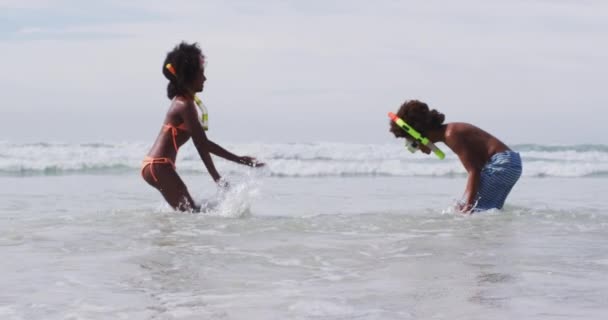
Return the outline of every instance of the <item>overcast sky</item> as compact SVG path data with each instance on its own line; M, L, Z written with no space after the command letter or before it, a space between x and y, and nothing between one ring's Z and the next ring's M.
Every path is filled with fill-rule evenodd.
M608 0L503 0L417 1L361 0L153 1L104 1L0 0L0 51L2 67L0 74L0 140L18 142L60 141L71 142L137 141L153 143L169 103L161 70L164 55L180 41L199 42L208 59L207 82L202 97L210 111L210 136L219 142L305 142L326 141L375 143L392 142L386 112L395 111L405 99L419 99L446 114L446 121L466 121L482 127L508 143L608 144Z

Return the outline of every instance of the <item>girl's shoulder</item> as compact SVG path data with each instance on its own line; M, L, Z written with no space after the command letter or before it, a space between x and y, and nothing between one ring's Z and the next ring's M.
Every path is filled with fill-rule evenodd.
M194 100L179 96L177 96L172 99L170 109L171 111L180 113L185 111L194 106Z

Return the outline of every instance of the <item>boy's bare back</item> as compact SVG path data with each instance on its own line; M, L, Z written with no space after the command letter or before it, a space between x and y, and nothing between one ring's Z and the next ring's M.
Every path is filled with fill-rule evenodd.
M480 169L485 165L492 155L504 151L509 150L508 146L498 139L487 132L469 123L457 122L446 124L445 139L445 143L461 160L466 169Z

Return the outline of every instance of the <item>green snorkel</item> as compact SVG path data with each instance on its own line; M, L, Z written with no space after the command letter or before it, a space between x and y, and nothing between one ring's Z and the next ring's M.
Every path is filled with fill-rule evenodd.
M195 94L194 97L194 101L201 111L201 119L200 121L202 126L205 131L208 131L209 126L208 119L208 112L206 107L203 103L201 99Z
M444 159L446 155L427 138L421 135L419 132L409 125L403 120L393 113L389 111L388 115L391 119L393 121L401 128L407 133L417 142L429 148L436 154L439 159ZM407 147L410 152L414 152L418 149L416 145L408 144Z

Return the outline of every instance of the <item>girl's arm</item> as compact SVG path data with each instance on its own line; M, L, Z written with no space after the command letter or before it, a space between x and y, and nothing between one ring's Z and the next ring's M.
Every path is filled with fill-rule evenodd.
M213 154L223 158L230 161L237 162L238 162L239 157L236 155L228 151L217 144L210 140L208 140L209 146L210 147L209 152Z
M260 167L265 164L259 162L254 158L245 156L241 157L234 154L226 150L212 141L208 139L209 148L210 146L209 152L223 158L237 163L254 167Z
M193 101L189 101L184 103L182 114L185 125L191 136L194 144L208 172L216 183L220 183L221 177L215 167L212 159L210 155L210 151L212 148L212 143L208 140L204 131L198 119L198 114L195 109Z

